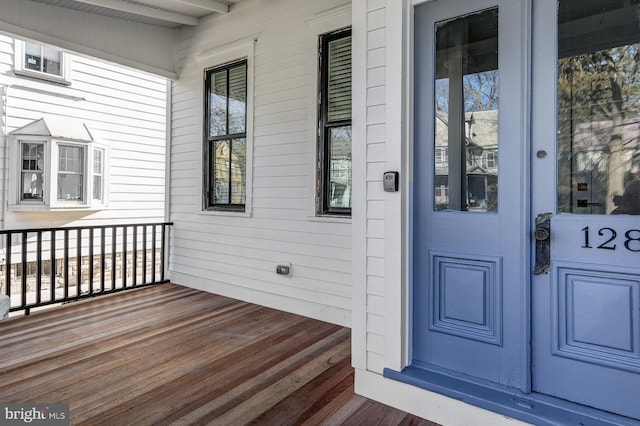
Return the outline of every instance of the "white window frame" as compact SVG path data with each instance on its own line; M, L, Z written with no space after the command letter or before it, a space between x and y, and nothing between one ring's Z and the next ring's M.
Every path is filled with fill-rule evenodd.
M67 85L71 85L71 61L67 53L54 47L34 42L18 40L15 40L14 47L14 72L15 74ZM59 51L61 55L61 75L57 75L30 69L26 67L24 61L25 43L29 43L38 45Z
M202 200L199 213L204 215L246 217L252 217L253 148L254 130L253 118L254 100L254 69L255 47L259 34L248 37L195 54L195 59L204 76L205 70L217 67L225 64L242 60L246 60L247 71L246 128L246 185L245 189L246 195L244 211L238 211L222 209L209 209L205 204L205 195L208 185L205 181L206 171L208 164L208 158L205 158L205 146L208 142L203 135L202 154L200 158L200 165L199 169L203 178L200 180L200 192ZM199 128L204 130L205 116L205 90L203 77L199 105Z
M20 135L11 137L10 144L10 158L14 167L10 167L9 180L9 209L15 211L43 211L66 210L97 210L107 207L108 167L108 150L106 146L92 142L82 142L38 136ZM81 200L70 200L58 199L59 146L69 146L80 147L84 149L83 195ZM44 195L42 199L22 199L22 147L23 143L40 143L44 145L44 156L43 189ZM93 200L93 152L100 149L103 153L103 200Z
M92 151L90 162L91 164L90 172L91 176L91 187L88 188L92 205L97 205L106 206L107 193L105 184L107 175L106 173L107 169L106 165L107 161L107 152L106 147L96 145ZM96 176L100 176L101 180L100 187L101 198L94 198L94 188ZM97 174L95 169L96 161L96 152L101 154L101 169Z

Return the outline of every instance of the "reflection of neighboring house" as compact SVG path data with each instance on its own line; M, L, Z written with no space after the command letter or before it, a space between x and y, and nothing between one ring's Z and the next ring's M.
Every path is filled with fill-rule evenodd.
M468 206L469 210L494 211L497 200L498 152L498 110L489 110L465 113L465 129L466 163ZM443 114L437 114L436 118L435 177L435 201L437 209L447 208L449 200L448 176L449 172L448 123L447 116Z

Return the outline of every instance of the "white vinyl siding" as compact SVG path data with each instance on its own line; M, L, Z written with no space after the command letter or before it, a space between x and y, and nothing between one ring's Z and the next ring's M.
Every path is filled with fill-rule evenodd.
M276 2L249 1L236 3L232 14L204 19L196 33L189 30L179 31L180 80L173 83L170 217L173 222L171 254L171 279L177 283L348 326L351 318L351 234L348 220L318 220L309 206L313 204L315 175L317 88L317 35L306 22L318 15L343 5L344 1L287 0ZM246 152L253 176L247 185L252 190L251 207L243 217L202 210L203 69L222 64L215 57L225 57L227 62L243 59L247 43L252 44L253 56L248 73L254 77L248 88L253 100L252 136L253 149ZM284 277L274 273L278 262L291 262L291 277ZM188 56L190 52L198 52L196 60ZM236 47L241 51L234 56Z
M6 132L8 133L43 117L64 122L65 118L73 118L85 123L104 150L103 179L106 183L103 202L108 204L94 211L71 215L60 212L31 214L15 211L6 212L4 228L51 226L88 225L119 222L156 222L164 220L165 161L166 149L166 103L167 87L165 79L141 72L85 57L68 54L72 71L70 84L62 85L27 77L13 73L14 39L0 35L0 75L1 111L6 117ZM17 184L20 171L13 170ZM93 190L85 191L91 197Z

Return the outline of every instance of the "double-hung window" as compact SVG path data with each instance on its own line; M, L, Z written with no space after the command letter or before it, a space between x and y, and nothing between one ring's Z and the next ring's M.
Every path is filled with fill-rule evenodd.
M205 172L206 180L205 209L214 210L226 210L244 212L247 194L246 186L247 176L247 60L242 60L205 71L205 132L206 144L205 151L207 168Z
M104 202L104 177L105 173L104 168L105 159L104 161L105 154L105 150L101 148L95 148L93 151L93 178L92 182L93 186L92 191L92 199L99 202Z
M61 51L47 46L24 41L15 40L15 72L24 75L66 84L70 83L69 76L69 72L66 55Z
M58 144L58 150L57 199L61 201L84 201L85 161L85 147L81 146Z
M45 142L26 142L21 144L21 174L20 178L21 194L21 200L42 200L44 192L45 156Z
M351 115L352 104L351 97L351 29L345 29L320 35L320 73L318 143L318 159L317 210L319 214L340 215L350 215L352 200L352 179L351 142L352 138Z

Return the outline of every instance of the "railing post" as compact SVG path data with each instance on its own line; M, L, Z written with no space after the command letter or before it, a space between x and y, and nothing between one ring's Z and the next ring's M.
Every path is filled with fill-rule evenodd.
M101 269L100 276L100 291L104 293L105 285L105 247L106 249L105 240L106 231L105 227L101 227L101 238L100 261L100 265Z
M157 246L156 248L157 232L157 226L154 224L152 227L152 272L151 274L152 282L156 282L156 252Z
M82 273L82 228L78 228L76 235L76 245L77 243L76 251L76 268L77 272L76 279L76 298L80 298L81 293Z
M94 290L93 286L94 282L94 263L93 259L94 255L94 229L92 226L89 230L88 253L88 264L89 272L88 270L89 277L88 275L89 285L89 294L93 294Z
M51 268L50 272L51 276L51 287L50 292L51 300L56 300L55 293L55 288L57 285L57 270L56 249L57 251L56 242L56 230L52 228L51 233L50 247L51 251Z
M64 298L65 300L69 298L69 230L65 228L64 233L64 249L63 253L64 267Z
M133 239L132 246L132 258L133 256L132 263L132 285L134 288L137 284L137 269L138 271L137 262L137 248L138 232L138 228L135 224L132 229L133 229L132 234Z
M36 304L38 305L42 302L41 298L42 288L42 231L36 231L37 243L36 253L37 257L37 268L36 275L37 273L36 282Z

